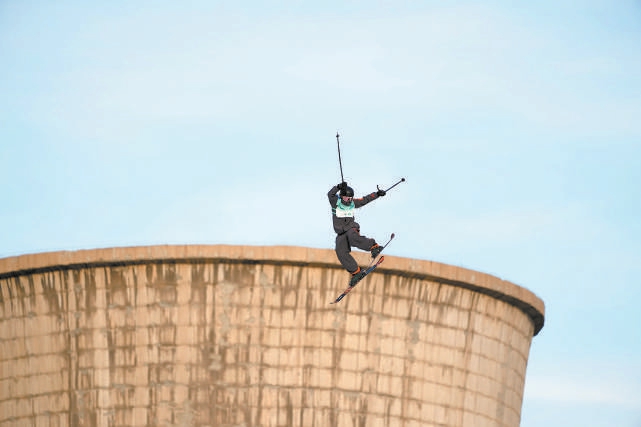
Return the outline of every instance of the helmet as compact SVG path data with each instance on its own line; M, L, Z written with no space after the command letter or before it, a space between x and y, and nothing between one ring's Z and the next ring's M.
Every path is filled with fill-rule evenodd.
M348 197L354 197L354 191L351 187L347 186L345 186L345 187L341 189L340 194L341 197L345 196Z

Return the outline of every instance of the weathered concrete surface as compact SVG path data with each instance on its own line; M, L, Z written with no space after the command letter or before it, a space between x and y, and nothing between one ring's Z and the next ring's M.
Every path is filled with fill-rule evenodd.
M333 251L294 247L199 246L158 246L34 254L0 260L0 426L341 426L519 426L525 374L531 339L543 327L544 303L528 290L483 273L437 263L387 256L384 264L338 305L328 305L345 287L348 275L338 265Z

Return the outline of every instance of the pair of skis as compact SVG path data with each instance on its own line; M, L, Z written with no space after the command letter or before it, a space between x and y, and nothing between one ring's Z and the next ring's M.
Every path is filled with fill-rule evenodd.
M343 293L338 296L333 302L330 302L330 304L335 304L342 300L353 288L369 274L375 270L384 260L384 256L380 256L378 259L374 258L365 270L363 275L357 282L352 285L348 286ZM389 240L383 247L382 252L389 244L396 235L392 233Z

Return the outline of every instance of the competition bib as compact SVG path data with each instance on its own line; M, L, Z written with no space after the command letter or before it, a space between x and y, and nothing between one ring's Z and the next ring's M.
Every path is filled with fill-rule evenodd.
M336 216L340 218L353 217L354 217L354 215L355 205L353 201L349 205L345 205L340 201L338 201L337 204L335 212Z

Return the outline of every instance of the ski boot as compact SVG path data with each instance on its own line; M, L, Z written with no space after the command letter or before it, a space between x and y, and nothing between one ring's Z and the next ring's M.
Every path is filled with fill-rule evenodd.
M353 286L357 284L365 275L365 273L359 266L358 269L353 273L349 283L349 286Z
M376 258L383 250L383 247L375 243L370 249L372 259Z

